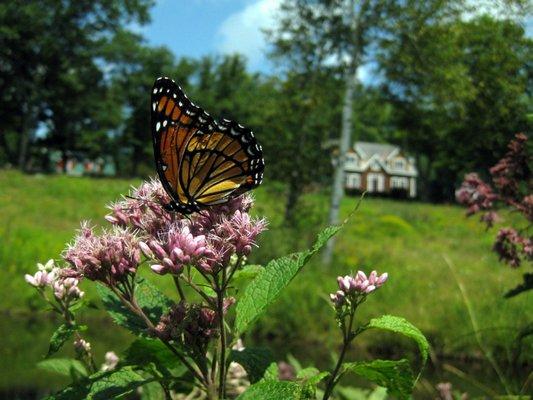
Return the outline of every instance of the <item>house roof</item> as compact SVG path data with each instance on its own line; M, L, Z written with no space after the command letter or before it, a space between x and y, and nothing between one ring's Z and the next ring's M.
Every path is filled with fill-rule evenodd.
M400 147L392 144L386 144L366 142L356 142L353 147L354 150L360 158L360 163L348 166L350 171L361 172L365 170L371 166L373 162L377 162L383 170L391 175L408 176L417 176L418 174L416 166L412 158L407 158L407 166L399 169L394 166L389 164L387 161L400 154Z
M379 155L383 159L387 158L394 152L399 150L398 146L393 145L389 144L373 143L369 142L356 142L354 145L354 150L358 151L361 155L366 157L364 158L370 158L375 155Z

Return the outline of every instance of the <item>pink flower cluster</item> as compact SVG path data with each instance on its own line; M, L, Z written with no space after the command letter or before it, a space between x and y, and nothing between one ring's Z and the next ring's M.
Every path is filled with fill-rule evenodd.
M527 136L523 134L517 134L509 144L507 153L490 171L495 190L488 184L482 181L476 173L467 174L461 186L456 192L457 201L466 206L468 216L482 211L481 220L489 228L502 219L495 210L496 202L507 205L512 209L521 213L529 224L533 221L533 196L531 192L531 157L527 148ZM493 246L493 250L499 255L500 260L514 267L518 267L523 260L533 260L533 238L524 236L515 229L509 227L500 229Z
M151 269L158 274L180 274L187 265L192 266L207 274L216 274L220 269L228 264L233 254L240 256L249 255L257 237L266 227L266 220L253 218L247 213L253 203L250 195L242 195L222 205L214 206L186 218L176 213L154 232L145 231L140 233L143 238L139 245L145 255L151 262ZM155 186L151 189L156 190Z
M361 296L365 296L383 285L386 281L388 277L387 272L380 275L375 271L372 271L368 277L363 271L359 271L353 276L347 275L343 277L339 276L337 279L339 290L335 293L330 294L330 299L336 307L341 307L346 303L354 304Z
M465 179L461 186L456 192L456 198L459 203L468 207L467 211L467 215L472 215L482 210L488 210L492 208L494 201L498 198L490 186L483 181L476 173L470 173L465 176Z
M56 300L67 305L72 302L81 298L84 296L84 292L79 289L79 280L75 278L69 277L65 274L65 270L56 267L53 260L49 260L45 265L38 263L38 270L34 275L26 274L25 277L26 282L35 287L41 289L50 288L52 291Z
M117 281L121 281L131 274L135 274L138 266L141 260L140 249L138 245L138 241L134 234L127 229L116 227L109 231L105 231L100 235L96 235L93 230L84 223L73 243L64 252L63 257L71 266L70 273L75 277L85 277L91 280L97 280L106 283L111 283Z
M137 188L133 188L130 196L108 206L111 211L105 218L108 222L124 228L129 227L142 235L151 235L156 234L178 216L167 212L162 205L168 203L171 199L165 191L159 180L153 178L142 184Z
M530 260L533 260L533 242L530 238L522 237L514 228L502 228L498 233L496 240L493 246L493 250L499 255L500 260L505 262L515 268L520 266L523 258Z
M531 172L530 168L531 162L531 156L527 149L527 136L522 133L518 133L508 145L508 150L504 157L494 166L490 170L494 185L503 197L514 202L519 202L522 197L520 187L522 182L527 182L531 177Z
M145 255L151 259L159 260L162 263L151 265L151 269L158 274L164 274L169 273L177 275L182 271L185 265L195 264L203 270L211 270L210 262L214 259L214 252L208 248L208 244L204 235L193 236L190 231L190 227L180 221L169 225L168 231L161 235L160 240L152 240L147 243L141 242L140 245Z

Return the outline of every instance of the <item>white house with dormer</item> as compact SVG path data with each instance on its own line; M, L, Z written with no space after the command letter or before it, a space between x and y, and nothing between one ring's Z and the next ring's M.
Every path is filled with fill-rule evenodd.
M348 191L365 191L370 193L393 194L406 196L412 198L416 197L417 191L416 181L418 174L414 158L407 156L397 145L365 142L356 142L346 155L345 166L345 189Z

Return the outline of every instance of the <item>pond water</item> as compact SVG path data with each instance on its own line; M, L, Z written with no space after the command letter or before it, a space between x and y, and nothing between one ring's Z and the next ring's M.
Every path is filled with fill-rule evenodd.
M67 383L65 379L37 368L36 363L43 359L48 347L49 338L60 322L47 317L49 313L45 311L27 314L12 314L6 311L0 321L0 335L3 340L3 345L0 349L0 399L38 399ZM81 316L90 328L85 335L92 344L97 361L101 362L106 351L113 350L119 353L125 349L133 339L125 330L117 327L108 319L89 311ZM257 337L247 339L250 344L267 346L275 350L276 359L284 359L288 353L292 353L305 366L314 365L325 368L332 356L317 343L307 343L303 340L290 346L280 338ZM450 372L430 365L424 372L415 394L415 398L435 398L435 393L430 392L438 382L451 381L456 389L469 393L470 398L480 395L486 395L480 388ZM478 380L494 390L499 390L498 378L486 363L463 361L447 361L455 368L466 373L472 381ZM356 348L348 357L355 359L362 354L366 360L373 357L367 350ZM529 368L531 372L531 366L525 366L515 378L514 385L524 381ZM365 382L353 378L345 379L344 384L365 387ZM72 356L72 352L68 345L57 356ZM383 348L379 353L388 353L391 349ZM386 357L381 354L377 356Z

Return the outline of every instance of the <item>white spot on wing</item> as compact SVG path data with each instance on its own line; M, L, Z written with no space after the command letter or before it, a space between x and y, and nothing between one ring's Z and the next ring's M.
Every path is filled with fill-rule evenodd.
M168 122L169 121L165 120L163 122L163 127L166 127Z
M156 131L159 131L161 126L160 122L158 121L156 124Z

